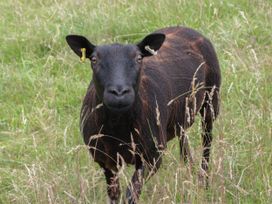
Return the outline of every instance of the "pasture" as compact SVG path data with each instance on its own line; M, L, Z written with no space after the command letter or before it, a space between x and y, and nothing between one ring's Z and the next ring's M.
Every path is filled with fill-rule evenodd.
M162 166L154 177L144 185L140 199L141 203L272 203L272 197L272 70L272 2L268 0L179 0L175 1L113 0L102 1L66 0L16 0L8 1L0 0L0 167L0 203L107 203L106 186L103 173L89 155L79 131L79 114L83 98L92 75L89 62L81 63L65 42L65 36L69 34L80 34L88 37L93 43L100 44L117 42L128 43L136 43L149 33L162 27L182 25L196 29L210 39L217 52L222 71L221 112L215 124L210 165L210 186L208 191L198 186L197 173L201 159L201 127L199 118L188 133L196 164L192 169L179 160L179 147L177 139L172 140L164 154ZM124 188L130 179L133 168L126 166L126 171L121 172L121 182Z

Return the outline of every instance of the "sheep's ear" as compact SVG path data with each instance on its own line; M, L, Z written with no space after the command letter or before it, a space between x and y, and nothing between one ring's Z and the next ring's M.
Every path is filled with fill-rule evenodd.
M141 52L144 57L146 56L150 56L155 55L162 45L165 39L165 35L161 33L154 33L147 36L139 43L137 45Z
M83 36L77 35L68 35L67 37L66 35L66 40L71 49L80 57L83 58L83 57L90 58L90 57L93 52L96 46L89 42L89 40ZM87 56L82 56L85 54Z

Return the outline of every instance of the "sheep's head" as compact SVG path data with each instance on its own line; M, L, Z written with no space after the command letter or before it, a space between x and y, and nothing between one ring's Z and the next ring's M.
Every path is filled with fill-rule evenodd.
M153 55L158 51L165 39L165 34L155 33L147 36L139 43L135 45L133 44L124 45L120 44L115 44L96 46L89 42L85 37L76 35L69 35L65 38L71 48L78 56L90 59L93 72L93 80L96 90L97 96L110 111L119 112L123 112L129 110L132 106L135 100L135 96L138 89L141 70L143 65L142 60L145 57Z

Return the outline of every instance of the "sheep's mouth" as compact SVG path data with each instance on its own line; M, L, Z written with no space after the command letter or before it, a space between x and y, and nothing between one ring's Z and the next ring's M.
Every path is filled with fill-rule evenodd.
M117 104L111 105L113 104L109 104L105 106L111 111L114 112L119 112L121 113L126 112L130 110L132 106L132 104Z
M109 111L116 112L125 112L130 110L134 103L135 97L134 92L131 91L130 93L120 96L115 96L117 95L110 94L106 92L104 95L103 102L106 107Z

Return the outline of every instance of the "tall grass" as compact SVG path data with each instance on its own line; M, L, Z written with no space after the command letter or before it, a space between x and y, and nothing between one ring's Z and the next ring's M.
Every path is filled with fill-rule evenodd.
M8 1L0 0L0 112L0 203L106 203L106 186L103 173L89 156L79 132L79 112L82 99L92 75L88 63L82 64L65 43L65 35L73 33L85 35L95 44L118 42L127 43L137 42L148 33L159 28L174 25L183 25L194 28L206 35L215 45L221 65L223 80L221 95L221 114L215 125L210 175L211 179L209 190L199 188L196 181L197 174L179 161L177 140L171 141L163 158L163 164L159 171L143 188L140 203L272 203L272 85L271 81L272 77L271 67L272 61L272 2L268 0L195 0L191 1L181 0L132 1L126 0L91 1L77 0L44 1L40 0L14 0ZM200 161L201 149L200 125L198 120L188 133L195 157ZM123 188L132 173L133 168L127 167L121 178Z

